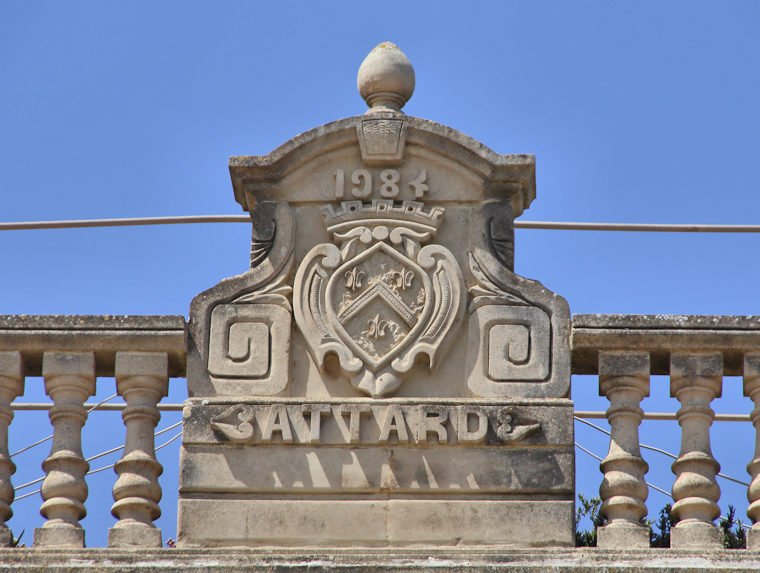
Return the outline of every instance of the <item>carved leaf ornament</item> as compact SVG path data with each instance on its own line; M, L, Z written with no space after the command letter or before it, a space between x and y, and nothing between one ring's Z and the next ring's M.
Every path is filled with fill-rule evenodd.
M325 243L315 246L302 261L295 279L294 313L313 359L320 369L324 369L327 355L335 355L341 370L356 388L372 396L385 396L397 390L404 374L412 369L420 355L427 355L430 369L435 368L437 359L464 310L464 283L459 265L450 251L439 245L421 246L433 238L445 211L436 207L426 212L423 203L412 201L375 200L366 204L359 201L343 201L337 211L332 205L323 208L323 216L335 243Z

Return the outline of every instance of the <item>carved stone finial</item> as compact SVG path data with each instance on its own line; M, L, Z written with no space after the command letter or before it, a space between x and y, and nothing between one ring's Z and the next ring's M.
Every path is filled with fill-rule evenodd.
M412 96L415 85L415 74L411 63L403 52L394 44L390 42L383 42L375 47L362 62L357 75L357 86L360 94L370 108L367 113L382 111L399 111Z

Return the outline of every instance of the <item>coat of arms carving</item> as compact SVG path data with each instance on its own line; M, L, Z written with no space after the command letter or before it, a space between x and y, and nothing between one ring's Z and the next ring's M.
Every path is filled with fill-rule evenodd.
M430 370L436 367L439 357L463 313L465 291L461 270L452 253L441 245L426 243L432 240L443 219L444 208L436 207L426 210L423 203L414 201L373 200L370 204L359 201L343 201L337 209L328 205L321 211L334 243L317 244L303 259L295 279L294 309L296 321L303 334L312 357L321 370L328 368L328 356L335 356L340 370L357 389L376 397L391 394L399 388L403 377L426 355Z

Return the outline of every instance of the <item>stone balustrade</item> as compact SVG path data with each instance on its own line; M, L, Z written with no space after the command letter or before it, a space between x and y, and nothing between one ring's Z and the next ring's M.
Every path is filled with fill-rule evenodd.
M648 487L645 481L647 465L640 454L638 428L644 413L638 404L649 394L649 374L670 375L670 395L678 400L680 407L676 414L681 431L681 450L672 467L674 475L672 513L677 522L671 531L671 547L704 551L722 548L722 536L715 522L719 515L720 488L716 478L721 466L711 451L710 428L715 417L710 403L721 395L724 375L744 376L744 394L754 402L751 418L760 439L760 357L757 350L760 343L760 317L575 315L573 319L573 374L599 374L600 393L610 400L607 417L611 427L610 451L600 466L605 476L600 491L602 502L601 512L609 524L599 529L599 547L623 549L648 546L643 520L647 517L645 502ZM756 441L754 455L748 466L751 482L747 495L750 502L748 513L754 524L748 535L748 548L759 549L760 511L760 442Z
M84 402L96 393L97 377L116 377L117 391L126 403L122 416L127 433L123 457L114 465L117 478L113 488L114 505L111 512L118 520L109 532L109 547L162 547L161 533L152 523L160 514L161 491L157 479L163 470L154 452L154 430L160 416L157 404L167 394L169 377L184 376L186 350L184 317L0 316L0 545L9 546L14 541L6 523L11 517L14 491L11 479L16 468L8 452L8 430L13 417L12 401L24 392L26 376L43 376L46 393L52 401L49 414L52 430L52 449L42 465L45 475L41 488L42 504L39 511L46 520L34 533L34 548L84 548L85 533L80 522L87 514L88 488L85 477L90 467L82 452L82 434L89 416Z
M723 376L743 376L747 410L758 436L753 451L748 451L748 514L754 524L748 535L748 549L760 549L760 319L753 317L709 317L579 315L573 316L573 373L599 375L599 392L610 401L606 415L611 429L609 452L600 465L602 512L608 523L598 531L599 551L638 549L650 552L646 526L648 486L644 480L649 467L640 453L639 426L645 416L640 404L650 391L650 375L670 375L670 393L681 405L676 415L681 431L681 449L673 466L673 513L679 521L672 531L671 547L689 552L722 547L716 522L720 492L716 477L721 465L711 449L712 401L721 395ZM12 517L14 464L8 453L8 437L14 413L11 404L24 393L25 377L42 375L52 404L50 411L53 440L49 456L45 459L40 511L45 520L34 533L34 548L83 548L86 540L80 521L86 514L88 490L85 477L88 467L81 450L82 432L87 432L85 401L95 393L98 377L116 377L117 391L124 398L123 422L126 427L126 448L115 468L113 516L117 519L109 531L110 548L161 548L162 535L153 523L159 515L161 465L155 457L153 432L159 419L158 403L167 393L167 378L185 375L186 348L185 323L183 317L15 317L0 317L0 545L9 546L13 538L5 523Z

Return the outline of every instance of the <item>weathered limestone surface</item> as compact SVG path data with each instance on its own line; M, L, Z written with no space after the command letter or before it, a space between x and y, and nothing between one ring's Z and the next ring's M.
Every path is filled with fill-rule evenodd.
M743 358L746 353L754 353L760 346L760 316L676 315L634 315L589 314L572 316L572 365L574 374L596 374L600 351L637 351L650 353L651 374L661 375L670 373L670 355L674 352L721 352L723 359L723 374L727 376L741 376L743 372Z
M193 299L188 327L188 384L190 400L185 408L180 485L178 542L181 547L238 546L568 546L573 544L574 453L570 371L570 317L566 301L540 284L514 274L514 221L535 198L535 160L529 155L499 155L459 132L400 112L414 89L414 71L402 52L389 43L379 45L362 64L357 84L370 109L366 114L334 122L298 136L264 157L232 157L229 165L236 199L252 216L251 270L227 279Z
M343 547L347 546L474 545L526 546L525 523L541 523L543 528L540 545L567 545L567 530L572 527L572 501L536 501L445 499L373 499L365 496L360 499L302 499L295 503L287 503L277 499L240 500L196 499L186 501L179 525L188 540L202 539L203 546L320 546ZM215 523L211 530L193 516L201 515Z
M521 550L499 548L439 549L427 547L424 551L395 549L391 551L366 548L354 550L284 549L239 549L87 550L0 549L0 562L10 571L42 573L83 573L130 572L155 573L171 571L215 573L329 571L347 571L367 573L394 572L446 573L464 571L501 571L515 573L591 573L621 571L628 573L696 573L700 572L741 573L757 571L760 566L760 553L756 551L719 550L715 551L658 550L640 549L634 551L591 549L568 549L548 548Z
M177 377L185 375L186 350L185 321L183 316L159 315L155 316L61 315L0 315L0 351L22 352L26 376L42 376L42 357L45 351L54 350L65 352L94 352L96 376L114 376L115 352L152 352L158 349L169 356L169 376Z

